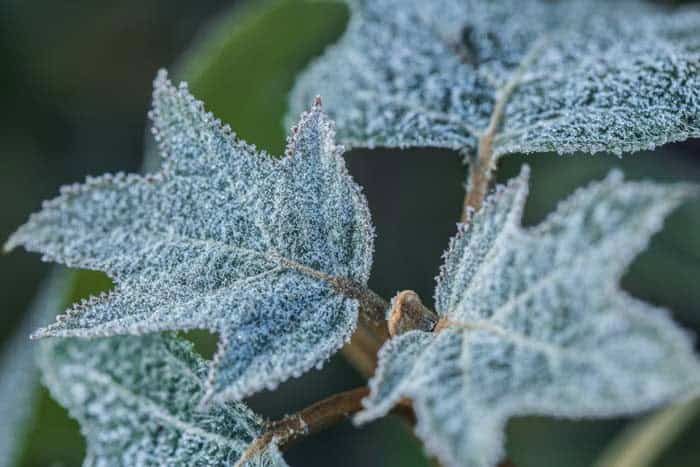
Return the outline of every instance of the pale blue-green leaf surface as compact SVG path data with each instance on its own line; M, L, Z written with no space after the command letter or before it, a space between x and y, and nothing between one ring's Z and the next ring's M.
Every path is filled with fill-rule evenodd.
M323 113L318 102L303 115L288 140L286 156L276 160L239 140L188 93L186 86L174 87L162 71L155 82L153 118L155 135L165 159L161 171L148 175L106 175L62 190L9 239L6 249L19 245L69 266L105 271L117 284L113 292L75 305L54 324L38 332L36 336L67 336L90 337L145 333L169 330L207 329L219 334L220 342L211 371L207 398L238 399L320 365L348 340L356 325L358 302L338 292L338 281L364 286L369 276L373 244L373 229L366 200L346 170L339 146L335 146L333 125Z
M350 0L352 16L344 37L321 57L300 78L291 97L291 119L316 94L322 95L331 116L336 120L341 141L348 146L434 146L474 152L478 137L487 131L498 100L505 103L493 143L494 154L544 152L630 152L700 135L700 10L689 7L676 12L641 0L606 1L600 0L498 0L488 1L466 0Z
M412 398L418 419L417 431L429 450L448 466L494 466L503 454L503 429L508 418L517 415L547 415L561 417L593 417L622 415L640 411L700 392L700 366L690 338L672 322L665 311L627 295L617 284L627 266L661 227L664 217L696 190L688 185L662 185L650 182L625 182L616 171L604 180L581 189L560 204L554 213L536 227L522 228L521 218L528 187L528 169L491 195L451 241L436 289L436 308L443 321L435 333L411 331L389 341L380 352L379 367L371 383L371 392L357 421L369 420L385 414L402 396Z
M142 337L122 336L93 340L75 339L51 339L40 343L39 362L44 382L53 396L79 423L88 444L84 466L231 466L237 462L250 444L263 432L263 421L240 402L212 403L204 412L199 405L206 388L207 366L194 352L190 343L172 336L151 335ZM276 447L272 445L246 464L251 467L281 467L287 465Z

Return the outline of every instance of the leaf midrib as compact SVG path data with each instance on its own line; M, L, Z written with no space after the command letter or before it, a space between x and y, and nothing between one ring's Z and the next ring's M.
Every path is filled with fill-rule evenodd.
M186 307L206 296L215 297L219 294L225 291L230 292L235 290L242 286L249 285L255 281L263 277L274 274L283 270L279 265L252 276L247 277L202 293L198 296L184 302L174 302L166 303L145 311L144 314L156 314L164 308L174 306ZM111 320L100 322L98 326L93 326L70 329L65 329L59 328L55 331L51 329L54 325L59 325L62 323L58 322L46 328L45 336L38 337L74 337L82 335L87 336L98 336L102 335L108 337L117 334L123 334L130 331L129 327L113 332L108 331L111 325L124 319L124 315ZM148 329L154 332L173 330L198 329L207 329L219 331L219 329L213 326L203 324L198 326L187 326L184 322L182 326L167 326L163 327L156 325ZM132 326L137 323L144 323L145 316L138 316L139 319L133 321ZM119 292L118 290L107 296L101 303L106 303L113 294ZM135 317L138 315L131 315Z
M109 375L92 368L87 368L75 365L67 365L66 371L91 381L98 385L110 388L115 391L126 400L142 408L143 412L154 419L162 421L184 434L189 434L195 437L232 450L239 454L248 444L215 433L211 433L189 422L183 420L173 415L167 410L148 398L135 393L115 380ZM250 427L246 427L248 432Z

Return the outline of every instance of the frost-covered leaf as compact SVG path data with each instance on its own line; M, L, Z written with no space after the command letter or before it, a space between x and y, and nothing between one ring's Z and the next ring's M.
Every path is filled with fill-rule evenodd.
M56 270L42 285L26 316L13 336L4 344L0 358L0 430L0 467L11 467L17 463L23 439L33 414L38 385L38 372L35 361L35 352L36 344L29 341L29 335L34 329L51 321L62 309L70 276L63 271Z
M44 382L55 399L69 410L71 416L78 420L87 442L85 466L154 466L177 465L200 466L229 466L235 464L252 441L262 434L264 422L240 402L212 404L203 412L199 406L206 385L207 366L194 352L189 342L167 335L152 335L140 337L123 336L94 340L70 339L53 339L42 342L39 354L39 364ZM277 448L272 446L246 465L260 467L287 466Z
M496 155L518 152L628 152L700 135L700 9L668 10L640 0L607 1L601 0L433 0L350 0L352 16L344 37L302 76L291 97L292 116L306 105L310 96L321 93L332 117L336 119L342 143L352 146L435 146L473 152L479 136L487 129L499 99L506 103L493 147Z
M334 128L317 103L303 115L288 141L286 157L276 160L237 139L191 96L184 85L175 89L162 71L155 83L153 119L155 134L164 156L163 170L151 175L103 176L63 190L61 196L49 202L11 237L6 248L22 245L68 266L106 271L117 284L113 293L78 304L38 335L91 337L173 330L206 329L219 333L220 343L211 374L207 397L238 399L321 364L349 338L356 324L358 301L338 292L349 284L366 285L371 263L373 230L365 198L346 171L340 148L334 144Z
M519 225L527 192L527 168L521 175L496 191L451 241L436 289L436 307L441 320L433 334L412 330L389 341L380 352L379 368L371 384L372 391L359 422L385 414L402 396L412 398L418 419L417 431L430 451L450 466L486 466L495 464L502 455L503 429L508 418L515 415L547 415L563 417L611 416L631 413L700 392L700 366L689 337L674 324L665 311L635 299L619 289L618 282L626 267L661 227L664 217L694 191L687 185L661 185L650 182L624 182L617 171L566 199L541 225L526 229Z

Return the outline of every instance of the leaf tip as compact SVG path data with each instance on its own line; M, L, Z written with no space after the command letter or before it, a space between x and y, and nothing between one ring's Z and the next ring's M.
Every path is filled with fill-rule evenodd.
M163 68L160 68L157 72L156 76L153 83L154 88L158 88L168 84L169 82L167 69Z
M29 339L32 340L39 340L48 337L52 337L52 334L48 327L43 327L45 328L40 328L35 331L29 335Z
M522 179L529 180L529 178L531 174L531 168L529 164L525 163L526 164L522 164L520 172L518 176L518 177Z
M322 98L318 94L314 99L310 109L303 112L299 117L296 123L291 127L287 137L287 143L285 149L285 156L291 156L300 150L300 145L308 144L312 141L322 142L327 138L333 142L333 147L337 150L339 147L335 145L335 128L334 123L323 110Z
M14 235L13 235L3 244L2 248L2 252L3 254L7 254L14 250L17 246L18 244L16 240Z

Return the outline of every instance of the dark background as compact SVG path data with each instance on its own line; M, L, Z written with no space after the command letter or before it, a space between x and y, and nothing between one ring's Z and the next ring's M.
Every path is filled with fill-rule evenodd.
M4 239L38 207L41 200L55 196L58 186L105 172L138 170L143 156L145 115L149 105L151 82L158 68L172 64L191 42L197 31L232 2L220 0L200 0L193 2L182 0L75 1L61 2L46 0L16 1L0 0L0 154L0 198L3 202L0 224L0 236ZM33 255L13 254L0 259L0 274L5 285L2 289L3 322L0 332L4 337L33 295L39 278L47 269Z
M283 142L284 93L290 88L295 71L341 33L346 16L341 7L318 7L293 17L298 8L276 10L243 35L246 40L226 58L206 66L207 76L195 74L192 55L182 55L212 30L235 26L240 2L213 0L74 1L70 2L0 0L0 201L0 236L3 240L63 184L106 172L138 171L149 142L146 119L152 80L158 68L175 66L177 76L193 77L192 90L244 138L279 155ZM387 298L402 289L414 289L430 303L441 255L459 217L465 172L458 155L447 151L416 149L408 151L354 151L346 156L352 173L367 192L378 234L371 287ZM699 142L692 141L618 159L611 156L513 156L504 161L498 175L502 180L514 174L524 159L533 166L533 190L525 222L537 222L561 198L585 181L601 177L615 165L634 178L642 176L665 180L700 180ZM676 318L691 329L700 330L698 275L700 268L700 204L693 201L673 215L668 226L625 277L624 286L638 296L672 309ZM286 457L293 466L427 465L420 448L397 420L388 419L355 431L348 423L293 448ZM528 418L509 425L509 451L519 465L587 465L627 421L575 422ZM325 395L362 384L360 377L337 355L324 369L283 385L279 393L258 395L250 401L254 408L271 417L298 409ZM33 430L24 458L24 465L79 465L83 450L76 424L67 420L64 411L43 396L38 426ZM36 256L17 251L0 259L2 317L0 340L14 329L49 267ZM700 465L700 453L692 444L697 426L677 442L659 465ZM286 40L294 30L310 31L321 43ZM220 18L234 18L223 28ZM282 2L267 2L273 10Z

